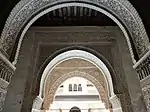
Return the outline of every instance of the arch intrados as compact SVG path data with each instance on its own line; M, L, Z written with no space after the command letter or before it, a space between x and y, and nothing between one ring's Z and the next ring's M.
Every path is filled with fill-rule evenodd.
M101 98L100 95L99 89L97 85L99 85L100 88L101 86L101 90L104 90L102 91L106 93L104 88L99 81L96 81L98 80L91 75L87 73L76 71L75 72L82 74L80 75L75 75L71 74L74 73L74 70L73 72L65 74L55 81L55 82L49 90L50 93L52 90L55 90L55 94L58 89L59 86L68 79L71 78L76 77L80 77L85 79L91 82L94 86L98 92L99 94L99 98ZM87 77L84 76L85 73ZM59 82L60 79L62 82ZM109 97L108 93L107 96ZM55 97L54 95L53 99ZM53 89L56 88L57 88L57 89ZM87 78L88 77L90 78ZM61 80L62 79L64 80Z
M44 71L41 79L40 86L39 96L43 97L41 96L45 95L42 93L46 90L44 90L45 88L47 79L50 74L55 67L59 64L65 61L70 59L74 59L76 58L85 60L93 64L94 65L100 70L104 77L106 82L107 82L107 88L110 88L108 89L109 95L109 96L113 96L114 94L112 79L109 71L103 62L98 58L92 54L88 52L80 50L69 50L71 51L67 51L63 53L62 53L57 56L52 60L51 61L46 67Z
M48 78L55 67L56 67L60 64L66 61L73 59L79 59L87 61L90 63L91 63L99 69L99 70L103 75L106 82L107 88L110 94L108 95L109 97L111 93L109 89L109 83L108 85L109 82L106 76L105 76L103 71L102 68L99 67L93 62L92 61L82 57L78 57L74 56L76 57L65 58L67 59L62 60L55 65L54 66L49 72L45 79L45 84L42 86L44 86L43 90L45 93L45 89L46 83L48 79ZM44 92L43 95L45 94Z
M106 107L109 108L109 98L108 100L109 96L107 91L106 93L106 91L99 81L91 75L87 73L79 71L72 71L74 72L70 72L66 74L64 74L59 78L57 79L53 85L49 89L47 94L49 95L47 96L46 94L44 95L48 97L43 98L45 99L46 98L47 101L44 100L45 103L46 101L46 104L50 105L54 99L56 94L56 92L61 84L67 80L67 79L75 77L81 77L85 79L90 81L95 87L99 94L100 101L101 99L105 104L106 102ZM101 97L101 92L102 90L104 94L105 92L105 96L103 97ZM53 99L50 99L50 96L54 96L52 97L51 98ZM47 100L48 98L49 100ZM48 108L47 106L46 108ZM108 91L108 88L107 89Z
M30 20L24 28L22 32L20 37L18 46L16 51L19 51L17 52L16 52L15 59L13 63L16 64L17 62L18 57L20 48L21 46L22 41L24 37L24 36L29 28L37 19L41 17L45 14L47 14L47 13L60 8L72 6L76 6L89 8L97 11L101 13L102 13L110 18L119 26L123 33L126 38L129 49L133 63L135 63L134 53L133 52L132 47L128 33L128 30L127 32L124 26L114 15L107 11L97 6L93 5L91 5L87 2L81 3L80 1L78 4L77 0L75 3L67 3L57 4L51 7L46 9L38 14Z

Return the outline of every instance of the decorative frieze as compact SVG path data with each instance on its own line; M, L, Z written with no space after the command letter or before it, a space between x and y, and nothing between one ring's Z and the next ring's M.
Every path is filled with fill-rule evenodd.
M148 112L150 112L150 82L148 86L147 84L146 86L142 88L142 93L143 91L144 98L147 108ZM149 82L149 80L146 81Z
M60 85L61 85L61 83L68 79L72 77L82 77L90 81L94 84L97 89L99 93L102 97L101 97L103 102L105 102L107 108L109 108L109 102L107 94L108 96L108 94L106 90L105 90L101 84L101 81L97 80L98 78L99 80L98 75L96 80L96 77L94 76L90 75L87 73L79 71L74 71L63 75L60 72L59 76L56 81L52 84L48 86L47 87L49 88L45 88L49 91L45 92L45 97L44 101L43 106L44 109L48 109L50 104L53 102L53 99L55 95L55 93ZM53 75L51 76L53 77L48 77L51 79L55 79Z
M85 7L92 8L92 6L87 5L91 3L110 11L110 16L107 12L106 15L110 17L113 15L114 15L120 19L124 25L121 26L126 26L126 27L131 34L134 41L134 43L139 55L143 54L147 49L149 43L149 39L148 38L143 24L142 21L134 7L132 6L128 0L83 0L77 0L76 2L81 5L83 6L84 5L80 3L82 2L86 2ZM7 20L1 36L0 46L6 53L7 51L7 50L13 46L15 38L19 35L18 34L20 31L28 21L32 19L34 14L40 11L43 11L41 14L40 13L41 17L44 10L47 7L49 7L55 4L67 3L67 2L71 3L71 2L75 3L75 1L73 0L62 0L64 1L58 0L21 0L12 11L10 14L10 15ZM131 44L130 41L130 39L127 39L128 43ZM122 23L118 23L116 24L120 24ZM53 9L54 8L50 9L53 10ZM31 22L30 26L32 24Z

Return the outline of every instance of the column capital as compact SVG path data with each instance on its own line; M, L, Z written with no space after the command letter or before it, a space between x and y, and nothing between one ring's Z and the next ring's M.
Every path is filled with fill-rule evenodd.
M39 96L38 96L34 99L32 109L33 110L40 110L43 102L43 99ZM35 112L36 112L37 111L35 111Z
M112 105L113 111L114 112L122 112L122 109L120 101L118 97L116 96L118 95L114 95L109 98ZM120 94L119 93L119 95L120 95Z

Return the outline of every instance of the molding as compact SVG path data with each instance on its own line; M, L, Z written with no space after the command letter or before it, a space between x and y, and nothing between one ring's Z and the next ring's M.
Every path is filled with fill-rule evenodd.
M62 7L71 6L80 6L90 8L98 11L101 12L115 21L122 30L127 39L130 51L132 51L130 40L128 36L127 32L123 26L127 28L131 35L139 55L142 55L147 49L149 42L149 40L145 30L144 26L140 17L135 9L128 0L85 0L75 0L77 1L71 0L62 0L64 1L58 0L21 0L14 8L10 14L7 20L2 33L1 38L0 45L2 50L6 52L7 52L7 50L13 46L15 40L22 28L24 28L23 33L22 31L21 38L25 37L24 36L24 35L33 22L37 20L38 18L51 11ZM113 16L114 15L119 18L118 19ZM123 24L122 24L118 21L122 21ZM105 9L109 10L109 12L105 10ZM133 55L133 52L131 52L131 55ZM97 5L97 7L95 6L94 5ZM28 24L25 26L23 25ZM92 4L94 4L93 5L89 5ZM23 39L19 40L22 41L22 40ZM27 21L30 20L29 22Z
M140 82L142 89L145 88L150 85L150 76L147 76L147 77L141 80Z
M106 45L107 44L112 44L115 39L114 35L108 34L110 33L112 33L108 30L114 27L107 27L109 28L103 27L93 27L85 26L87 27L83 26L74 26L72 27L66 27L60 28L62 27L57 27L49 28L51 27L45 28L41 27L43 28L37 27L31 28L31 30L34 30L41 34L48 36L53 32L55 34L63 32L67 33L64 35L66 36L62 38L60 34L58 35L56 35L53 37L58 39L56 40L63 41L65 40L67 42L60 43L58 44L68 44L67 40L71 37L72 34L74 38L75 34L76 36L89 35L91 36L91 40L95 42L92 42L90 43L99 44L97 45L102 44L102 43ZM15 53L14 62L13 60L12 64L15 65L17 64L19 55L22 42L22 40L23 38L21 38L18 44L18 46L16 50L16 55ZM54 45L59 43L54 42L50 42L52 43L41 43L44 44L49 44ZM119 28L115 27L113 28L116 30L120 30ZM82 44L85 42L77 42L77 44ZM89 31L93 28L95 29L93 31ZM25 38L28 38L26 34L24 37ZM100 42L96 41L98 40L102 41ZM76 41L72 40L73 43ZM91 42L89 42L87 42L89 43L85 43L88 44ZM71 44L72 45L70 41L69 44ZM52 36L51 38L53 38Z

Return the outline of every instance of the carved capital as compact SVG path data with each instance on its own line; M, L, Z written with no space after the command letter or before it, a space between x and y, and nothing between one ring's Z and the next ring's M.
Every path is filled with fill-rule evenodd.
M33 106L34 109L40 109L42 104L43 100L40 96L37 96L34 101Z
M121 104L119 98L115 95L110 97L110 101L112 105L113 109L113 112L122 112Z
M43 99L39 96L37 96L33 102L32 111L33 112L39 112L41 108L43 101Z

